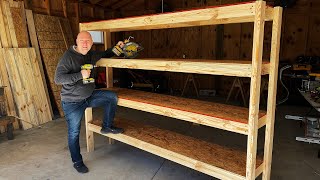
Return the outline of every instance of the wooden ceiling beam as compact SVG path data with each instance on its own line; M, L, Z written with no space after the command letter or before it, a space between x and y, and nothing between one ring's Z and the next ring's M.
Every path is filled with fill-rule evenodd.
M104 0L89 0L91 4L95 4L94 5L98 4L102 1Z
M111 9L114 9L115 10L123 7L129 4L130 3L132 3L136 1L137 0L122 0L120 1L119 1L113 5L112 4Z

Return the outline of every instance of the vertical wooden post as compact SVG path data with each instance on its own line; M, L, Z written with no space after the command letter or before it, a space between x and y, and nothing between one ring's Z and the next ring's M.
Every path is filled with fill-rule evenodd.
M271 172L272 152L273 147L274 127L275 117L276 99L277 87L278 71L280 44L281 29L282 19L282 7L274 7L274 15L272 29L271 51L270 58L270 65L269 82L267 108L267 116L265 136L264 159L264 167L262 179L269 180Z
M65 18L67 18L67 5L66 0L61 0L62 4L63 12Z
M109 88L113 87L113 69L111 68L106 67L106 78L107 88ZM104 33L104 37L105 49L110 48L111 46L111 32L107 30L105 30Z
M88 123L91 122L92 122L93 118L92 111L92 107L88 107L87 109L86 107L85 114L85 120L86 136L87 148L87 152L91 152L94 151L94 136L93 131L89 130Z
M24 0L24 5L26 9L32 10L32 6L33 8L32 4L32 0Z
M14 26L11 12L9 2L7 1L2 1L2 6L3 10L2 8L4 15L5 13L4 17L6 17L7 24L8 30L8 32L6 32L10 35L8 37L11 39L12 47L17 48L18 46L17 36L16 35Z
M7 34L6 29L5 27L7 26L5 20L5 18L3 14L4 13L2 9L2 1L0 1L0 28L1 26L0 31L0 35L1 39L2 47L7 47L5 48L11 47L8 41L8 37Z
M0 49L0 64L1 62L0 71L1 80L0 84L1 86L5 86L5 98L7 103L6 106L8 115L13 116L17 116L16 110L15 107L15 103L14 99L11 85L9 81L8 71L7 71L5 59L5 51L4 49Z
M24 29L25 36L27 40L27 47L31 47L30 44L29 36L28 34L27 27L26 14L26 10L23 2L20 1L19 6L20 4L20 9L21 13L23 26L26 27L22 29Z
M249 116L248 123L248 129L247 150L246 173L246 179L255 180L256 159L257 142L258 124L259 104L260 98L261 74L262 60L263 42L265 13L266 3L263 1L256 1L255 6L255 12L254 29L253 40L252 63L252 69L250 91Z
M1 38L3 44L1 45L4 47L10 48L14 46L12 44L11 37L9 27L8 17L6 9L6 3L8 2L0 0L0 25L2 25L2 28L0 28L0 32L2 37L2 40Z
M79 24L80 23L79 16L79 2L78 4L77 2L73 4L75 11L76 20L77 22L75 23ZM76 39L76 34L78 33L74 34L74 39ZM80 32L79 26L77 30L79 31L77 32Z
M106 67L106 78L107 88L112 88L113 86L113 69L109 67ZM111 47L111 32L109 30L105 30L104 33L104 37L105 49L106 51L106 49ZM108 138L109 142L109 144L112 144L113 142L114 141L110 138Z
M50 16L51 15L50 4L50 0L44 0L47 14L48 15Z

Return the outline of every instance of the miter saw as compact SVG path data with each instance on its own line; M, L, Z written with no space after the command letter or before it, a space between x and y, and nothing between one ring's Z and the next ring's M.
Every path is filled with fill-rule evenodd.
M131 37L132 39L135 37L129 36L129 38L125 40L124 41L124 45L122 49L119 45L113 46L115 47L111 50L118 56L121 56L123 54L125 58L129 58L130 59L135 58L138 54L138 52L142 51L144 48L138 44L130 41Z

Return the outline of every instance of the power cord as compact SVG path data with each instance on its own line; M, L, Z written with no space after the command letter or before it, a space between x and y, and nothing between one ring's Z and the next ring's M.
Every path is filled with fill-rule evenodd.
M26 121L21 118L17 116L11 115L6 116L9 117L13 117L19 119L19 120L29 124L32 125L32 128L37 127L38 128L42 128L42 126L34 124L30 122Z
M282 80L282 75L283 71L287 69L292 67L292 65L287 65L285 66L280 69L280 73L279 78L282 85L285 89L287 92L287 94L285 98L279 101L278 101L276 105L279 105L283 103L288 100L289 95L290 93L288 89L285 85Z

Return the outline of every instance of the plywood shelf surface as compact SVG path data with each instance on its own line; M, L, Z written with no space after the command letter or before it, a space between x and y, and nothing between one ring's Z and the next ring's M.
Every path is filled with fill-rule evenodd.
M142 124L138 122L121 119L117 119L115 122L116 125L125 129L125 133L116 135L112 134L105 135L122 142L171 160L178 163L205 173L210 175L214 172L214 176L224 179L245 179L246 152L236 149L234 149L211 143L188 136L151 126ZM95 120L88 124L89 130L100 134L101 125L101 121ZM262 163L262 157L257 156L256 166L259 167Z
M107 88L117 94L119 99L118 105L147 112L161 115L200 124L242 134L248 134L248 108L204 101L173 96L153 93L129 89L117 88ZM262 127L264 123L265 124L264 120L266 112L260 110L259 119Z
M98 66L118 68L141 69L147 70L166 71L176 72L193 73L201 74L220 75L232 76L247 77L251 77L252 69L252 65L251 61L229 60L216 60L194 59L155 59L157 58L149 59L128 59L110 58L99 60L97 64ZM265 61L262 64L262 75L268 74L270 69L269 62Z

